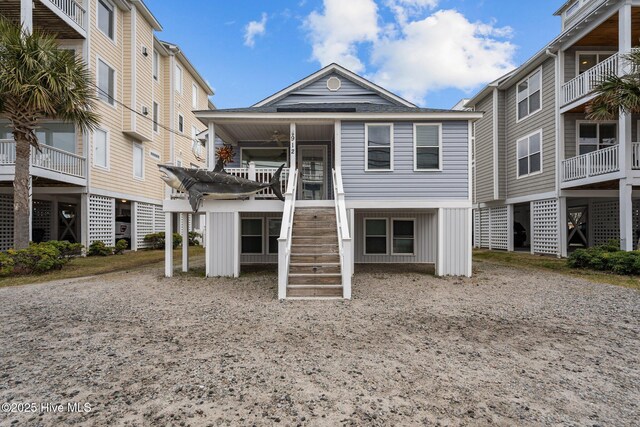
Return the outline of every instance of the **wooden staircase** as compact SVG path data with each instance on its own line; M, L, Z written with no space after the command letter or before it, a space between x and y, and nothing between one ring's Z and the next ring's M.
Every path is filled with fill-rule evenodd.
M343 294L336 216L334 208L296 208L294 215L292 233L292 240L287 290L287 298L341 298Z

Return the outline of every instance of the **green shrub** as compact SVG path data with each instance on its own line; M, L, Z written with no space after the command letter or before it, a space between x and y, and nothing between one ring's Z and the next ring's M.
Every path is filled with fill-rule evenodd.
M0 252L0 277L5 276L11 275L14 270L14 263L15 265L13 258L9 254L4 252Z
M26 274L41 273L56 269L61 269L63 265L67 263L68 259L64 258L61 254L56 245L49 242L43 242L41 243L31 243L28 248L20 250L10 250L6 253L13 259L14 265L14 272L20 274Z
M84 248L82 244L76 243L71 243L68 241L49 241L45 242L57 248L63 258L69 260L74 257L81 256Z
M165 245L165 232L160 232L159 233L155 233L147 234L144 238L144 242L150 244L152 249L164 249ZM173 249L176 249L182 242L182 236L178 233L173 233Z
M108 256L113 254L113 248L108 246L102 241L94 241L89 247L87 254L89 256Z
M612 241L606 244L585 249L579 249L570 254L567 261L570 268L575 268L588 269L611 272L616 274L625 275L640 275L640 252L636 251L627 252L620 250L618 242Z
M128 250L129 245L128 241L124 239L121 239L116 242L115 250L114 248L114 253L115 255L119 255L123 253L127 248Z
M189 241L189 246L197 246L201 244L202 237L201 233L191 231L191 232L188 233Z

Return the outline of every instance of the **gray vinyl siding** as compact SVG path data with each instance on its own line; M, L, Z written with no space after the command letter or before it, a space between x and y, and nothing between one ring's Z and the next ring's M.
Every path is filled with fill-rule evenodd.
M476 190L475 203L485 203L494 199L494 174L493 153L494 149L493 144L494 137L493 132L494 108L493 103L493 93L491 93L475 106L476 111L484 112L483 118L475 123L475 163L476 173L475 177L476 181L475 186Z
M498 96L498 161L498 199L504 199L506 196L507 178L506 129L506 121L504 120L506 112L506 95L504 91L499 91Z
M355 231L354 235L355 263L435 263L437 247L437 214L433 213L400 211L396 212L382 211L356 210L354 217L355 222L354 227ZM387 231L387 237L388 255L365 255L364 252L364 224L365 218L387 218L388 222ZM401 255L391 255L392 235L392 219L415 219L414 240L415 255Z
M371 200L382 199L387 200L426 199L467 199L469 195L468 149L468 121L446 121L442 123L443 142L442 140L443 160L442 171L414 172L413 137L413 122L394 122L394 163L392 172L365 172L365 122L342 122L342 176L347 200Z
M507 197L515 197L547 192L555 190L556 169L555 154L556 125L555 92L555 60L551 58L543 63L542 70L542 109L536 113L517 122L516 99L517 82L506 91L506 135ZM543 133L542 144L542 173L517 179L517 140L535 132L541 129Z
M471 248L470 229L471 225L470 216L470 209L461 209L445 208L442 215L443 223L441 225L443 229L443 246L442 275L450 275L457 276L470 275L469 266L469 259L471 256Z
M387 105L393 105L395 104L374 91L365 88L343 76L336 73L332 73L318 79L303 87L290 93L286 96L267 104L282 106L301 103L343 103L364 102ZM341 83L341 87L336 91L330 91L327 87L327 80L331 77L336 77L340 79Z
M577 121L581 120L585 120L585 114L579 113L568 113L564 114L565 138L564 142L565 146L565 159L568 159L577 156Z
M235 223L238 213L230 212L214 212L210 214L210 224L206 224L210 227L210 231L212 238L206 243L213 246L211 249L212 256L210 260L211 264L211 274L214 276L234 276L234 245L239 251L239 237L234 233L236 232Z
M241 219L250 218L261 218L263 226L263 254L241 254L240 258L241 264L277 264L278 260L278 254L268 254L268 218L282 219L282 213L275 212L263 213L257 212L255 213L241 213Z

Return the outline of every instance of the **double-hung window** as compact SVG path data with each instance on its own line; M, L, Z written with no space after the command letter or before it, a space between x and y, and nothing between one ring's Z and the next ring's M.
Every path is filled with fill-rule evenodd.
M441 124L416 124L414 127L414 170L419 171L440 170L441 166Z
M268 254L278 254L278 239L280 234L281 228L281 223L282 223L281 219L275 218L269 218L268 221L268 233L269 231L268 240Z
M108 132L97 128L94 132L94 139L93 162L94 166L104 168L108 168Z
M198 87L195 83L193 84L192 85L192 107L193 109L197 109L198 107Z
M133 143L133 174L135 178L142 179L144 178L144 149L142 145L137 143Z
M153 130L154 132L158 132L159 128L158 122L159 118L159 107L158 103L154 101L153 104L153 113L152 111L153 117Z
M115 22L115 9L113 5L110 1L106 0L98 0L97 5L97 25L100 30L108 37L113 40L115 38L114 34Z
M617 122L578 122L578 155L586 154L594 151L612 146L617 144Z
M411 219L394 219L392 222L392 255L413 255L415 251L414 249L415 235L415 220Z
M153 79L157 81L159 77L159 54L157 50L154 50L153 55L153 66L152 64L153 70Z
M542 100L541 96L542 78L542 70L539 69L517 85L517 119L521 120L533 114L541 109L541 104Z
M241 253L246 254L263 254L263 227L262 218L245 218L241 220Z
M517 177L523 177L535 174L541 172L541 155L542 131L538 131L517 141Z
M98 85L98 98L111 105L114 105L115 101L115 71L111 67L101 60L99 58L98 63L97 87Z
M178 116L178 131L182 133L184 133L184 118L180 113Z
M175 67L175 72L174 79L175 89L177 92L181 94L182 92L183 72L181 67L180 66L176 64Z
M364 223L365 231L365 255L388 254L387 233L387 219L383 218L382 219L366 218Z
M366 142L365 163L365 170L370 171L389 171L393 170L393 125L389 124L367 124L365 127Z

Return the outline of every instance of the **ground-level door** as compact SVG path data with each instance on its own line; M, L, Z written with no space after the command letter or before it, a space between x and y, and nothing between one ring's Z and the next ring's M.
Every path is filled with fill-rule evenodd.
M323 145L301 145L298 146L298 166L299 172L298 199L303 200L327 200L327 147Z

